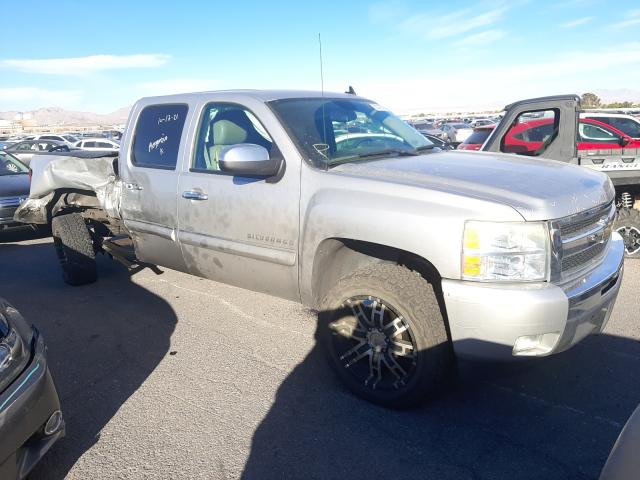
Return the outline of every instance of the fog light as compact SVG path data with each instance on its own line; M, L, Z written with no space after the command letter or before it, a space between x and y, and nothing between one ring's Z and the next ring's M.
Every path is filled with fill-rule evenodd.
M556 345L560 337L560 332L551 332L542 334L521 336L517 338L513 348L512 354L515 356L538 356L545 355L552 351Z
M63 422L63 416L61 411L57 410L50 416L46 423L44 428L44 432L46 436L52 435L58 431L61 427Z

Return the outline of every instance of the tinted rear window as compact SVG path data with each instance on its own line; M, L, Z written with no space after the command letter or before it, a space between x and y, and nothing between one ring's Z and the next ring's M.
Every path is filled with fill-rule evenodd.
M469 144L483 144L489 136L492 130L490 129L477 129L462 143Z
M182 132L189 106L182 104L166 104L145 107L140 114L137 124L133 144L132 161L135 165L144 167L174 169L176 165Z

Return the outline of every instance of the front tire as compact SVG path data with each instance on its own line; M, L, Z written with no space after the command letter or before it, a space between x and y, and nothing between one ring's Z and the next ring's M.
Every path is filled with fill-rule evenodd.
M623 237L625 248L625 256L628 258L640 258L640 210L623 208L619 210L613 225L613 229L619 233Z
M342 277L326 296L321 306L319 326L331 366L347 387L357 395L374 403L393 408L405 408L421 402L433 395L449 376L453 368L453 355L444 320L433 287L421 275L402 266L388 263L375 263Z
M91 236L82 216L76 213L70 213L53 218L51 223L54 245L62 270L63 278L66 283L73 286L77 286L95 282L97 278L97 270L94 247Z

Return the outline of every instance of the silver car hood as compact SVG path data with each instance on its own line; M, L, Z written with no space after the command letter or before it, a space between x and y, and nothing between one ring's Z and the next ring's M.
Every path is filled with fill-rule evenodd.
M332 168L332 172L364 178L432 189L509 205L518 211L526 221L545 220L560 218L612 201L615 195L613 186L607 175L563 162L511 155L482 152L451 151L416 156L381 159L343 164Z

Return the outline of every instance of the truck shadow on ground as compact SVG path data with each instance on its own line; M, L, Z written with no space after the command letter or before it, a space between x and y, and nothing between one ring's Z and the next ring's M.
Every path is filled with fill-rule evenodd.
M0 245L0 294L16 307L28 321L33 322L43 334L48 347L49 367L54 378L67 424L67 437L57 443L30 475L30 479L62 479L83 454L99 439L101 430L134 392L141 386L168 352L177 318L172 308L166 301L132 282L126 269L102 256L98 257L101 278L98 283L81 287L71 288L63 283L51 241L29 245L9 244ZM4 240L13 241L18 233L13 233ZM105 472L97 472L98 476L109 475Z
M394 411L368 404L345 391L329 370L316 334L316 345L280 386L272 407L255 432L249 457L244 468L243 479L301 478L310 479L385 478L472 479L596 479L622 427L640 401L640 343L631 339L607 335L591 336L571 350L550 358L514 363L496 363L459 362L459 372L450 389L423 406L407 411Z

